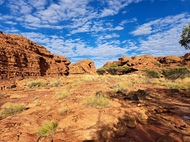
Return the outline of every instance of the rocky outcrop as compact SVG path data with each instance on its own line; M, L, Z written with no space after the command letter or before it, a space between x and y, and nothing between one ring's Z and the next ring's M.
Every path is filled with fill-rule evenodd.
M186 53L184 56L184 59L188 61L190 61L190 53Z
M161 57L155 58L164 66L169 66L167 67L177 66L181 66L183 61L183 57L177 56L164 56L166 57Z
M44 47L35 43L28 39L20 35L7 34L3 34L1 31L0 36L0 79L8 79L20 77L35 76L52 76L67 75L69 74L69 70L68 66L71 62L66 58L65 57L52 54Z
M184 57L184 59L183 63L188 66L190 67L190 53L186 53L183 57Z
M80 61L69 65L69 73L72 74L96 74L96 69L93 61L88 59L85 59Z
M168 56L158 57L154 57L150 55L148 55L134 56L130 58L126 56L122 56L117 60L119 61L108 62L102 67L107 67L115 65L120 66L124 66L133 67L137 69L150 68L170 67L179 66L189 66L190 68L190 53L188 53L183 56Z

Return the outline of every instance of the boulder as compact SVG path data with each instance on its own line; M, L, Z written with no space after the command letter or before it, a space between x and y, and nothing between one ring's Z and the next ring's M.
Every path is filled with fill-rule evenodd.
M69 65L69 73L72 74L97 74L96 71L96 69L93 61L88 59L85 59L80 61Z
M109 62L111 61L106 62L106 64L102 67L107 67L116 65L119 66L127 65L128 62L132 60L132 59L126 56L120 56L122 57L118 58L118 61Z
M184 57L183 63L185 63L183 64L189 67L190 67L190 53L186 53L183 57Z
M178 56L166 56L164 57L159 57L158 60L161 64L167 64L180 63L182 62L182 59Z
M103 67L108 67L112 65L113 63L109 61L105 63Z
M190 53L186 53L184 56L185 61L186 60L190 60Z
M118 58L119 61L123 63L125 63L131 61L132 59L126 56L120 56L122 57Z
M2 79L23 78L30 76L52 76L67 75L69 74L69 70L68 66L71 62L66 58L65 57L52 54L44 47L20 35L7 34L3 34L1 31L0 38L0 79Z

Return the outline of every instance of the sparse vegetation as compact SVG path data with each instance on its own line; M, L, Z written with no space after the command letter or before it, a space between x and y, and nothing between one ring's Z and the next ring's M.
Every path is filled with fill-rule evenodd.
M64 99L65 99L69 97L70 95L68 91L66 90L61 92L60 92L55 95L59 98L57 99L61 99L59 100Z
M147 68L142 71L146 72L146 76L150 78L160 78L164 76L157 70L155 69L149 69Z
M177 67L173 68L166 68L161 70L161 71L153 69L147 69L149 68L142 70L145 72L146 72L147 77L152 78L160 78L165 77L166 79L175 80L179 78L184 79L186 77L190 77L190 69L186 67Z
M27 87L31 88L40 87L44 87L48 85L48 82L40 80L34 80L36 81L32 81L27 84Z
M131 82L121 81L118 83L114 84L111 86L109 87L112 88L114 92L119 92L117 91L126 92L129 90L129 86L131 86Z
M95 81L99 79L99 76L97 75L83 75L81 79L81 81L87 82L85 81Z
M176 68L171 68L163 69L162 73L165 77L167 79L176 80L174 79L181 78L182 79L186 77L190 77L190 69L186 67L174 67Z
M159 67L162 67L162 64L161 63L157 61L158 62L154 62L154 66L155 65Z
M57 79L52 81L47 85L51 86L56 87L61 87L62 85L61 81Z
M110 99L105 95L101 93L103 92L98 92L100 91L97 92L95 97L91 97L93 96L87 98L84 102L84 105L89 106L91 106L97 108L104 108L109 106L110 104Z
M40 136L49 136L54 134L57 126L58 126L57 122L53 120L49 121L51 120L48 120L44 121L42 125L40 127L38 133Z
M112 75L116 75L119 71L120 72L123 74L130 72L131 69L127 66L123 66L111 65L113 66L99 68L97 71L98 74L102 75L106 73L107 72Z
M66 113L67 111L66 107L64 106L62 106L59 110L59 114L62 115Z
M6 104L8 105L0 111L0 116L8 116L16 114L21 112L27 108L22 104L18 104L8 103L10 104Z

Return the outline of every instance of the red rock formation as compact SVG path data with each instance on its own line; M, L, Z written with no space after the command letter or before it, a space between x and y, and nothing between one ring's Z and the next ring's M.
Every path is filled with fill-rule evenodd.
M133 67L135 69L140 70L146 68L154 68L167 67L184 66L184 65L190 67L190 53L188 53L183 56L168 56L158 57L154 57L150 55L148 55L134 56L130 58L126 56L122 56L116 61L110 62L106 62L106 64L102 67L107 67L115 65L120 66L128 66L129 68Z
M177 66L181 66L183 61L183 57L179 56L164 56L166 57L161 57L155 58L163 65L161 66L168 67Z
M1 31L0 36L0 79L9 79L18 77L37 76L50 76L67 75L69 74L68 67L70 63L70 61L66 58L65 57L51 54L46 48L40 45L38 45L30 40L20 35L7 34L3 34Z
M109 61L105 63L103 67L107 67L112 65L113 63Z
M85 59L80 61L69 65L69 73L72 74L96 74L96 69L93 61L88 59Z

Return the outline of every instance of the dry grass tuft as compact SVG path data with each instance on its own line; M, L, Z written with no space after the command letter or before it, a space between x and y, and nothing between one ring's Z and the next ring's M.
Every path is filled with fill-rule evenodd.
M16 114L21 112L27 108L22 104L17 104L9 103L7 106L0 111L0 116L8 116Z
M57 98L61 100L61 99L65 99L69 97L70 97L70 95L68 91L66 90L61 92L60 92L56 94Z
M58 125L56 121L52 120L51 121L47 120L45 121L44 121L42 125L40 127L38 133L40 136L50 136L54 134L56 129Z

